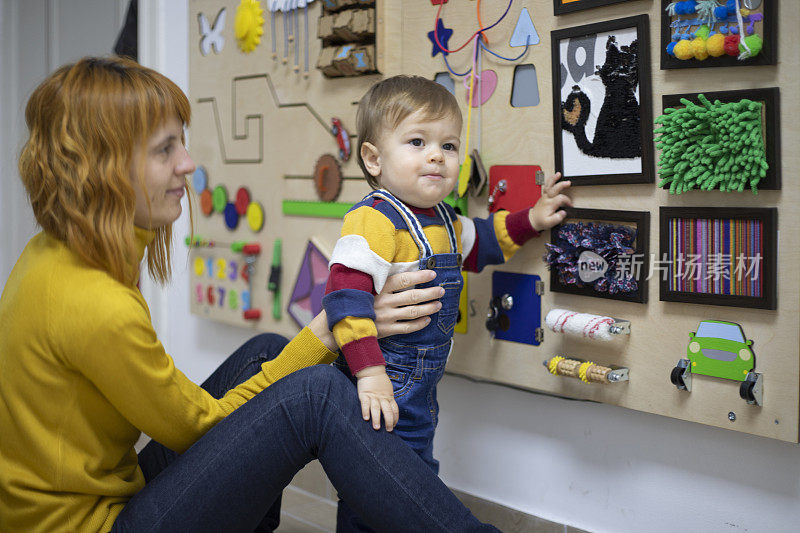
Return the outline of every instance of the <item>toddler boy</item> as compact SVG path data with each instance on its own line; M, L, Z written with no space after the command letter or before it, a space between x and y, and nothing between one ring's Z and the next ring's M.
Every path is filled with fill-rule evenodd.
M462 283L461 268L478 273L488 264L499 264L509 259L526 241L562 221L566 213L559 208L572 202L563 194L570 182L558 182L558 174L549 177L536 206L516 213L495 212L486 219L471 219L458 215L444 200L455 188L458 178L462 117L456 98L439 83L417 76L396 76L376 83L361 100L357 114L358 162L373 190L345 215L341 238L337 242L331 258L331 270L323 302L331 329L343 353L335 364L356 380L363 417L379 429L382 414L387 430L398 434L438 473L438 463L431 453L438 412L436 385L441 378L451 347ZM390 274L419 269L433 270L436 278L421 287L442 286L441 309L430 317L430 323L419 332L376 339L373 300ZM340 501L338 531L361 529L351 511Z

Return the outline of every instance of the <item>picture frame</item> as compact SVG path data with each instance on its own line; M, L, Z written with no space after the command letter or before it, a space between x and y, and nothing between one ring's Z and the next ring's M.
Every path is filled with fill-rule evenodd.
M554 8L554 15L560 15L588 9L610 5L627 1L630 0L553 0Z
M764 106L762 113L764 139L766 160L769 166L764 177L758 184L758 190L781 190L781 156L780 115L780 89L776 87L737 90L701 92L712 102L718 100L722 103L736 102L746 99L763 102ZM683 93L677 94L662 95L662 109L682 107L681 99L689 99L697 104L699 93Z
M631 260L619 260L612 264L612 259L609 259L609 271L613 265L618 270L630 269L637 284L634 291L613 293L597 290L587 282L581 287L561 281L558 269L550 265L550 291L646 304L648 300L648 279L650 254L649 249L650 221L650 213L646 211L632 211L578 208L566 208L567 215L564 222L552 228L550 246L557 245L562 238L560 232L565 225L578 222L636 227L636 235L632 246L633 252Z
M763 47L757 56L743 60L739 60L734 56L724 55L720 57L712 57L702 60L693 59L681 60L667 52L667 47L672 41L673 31L671 27L673 19L665 10L672 0L661 0L660 69L703 68L766 65L777 65L778 43L778 26L777 21L779 0L762 0L761 12L763 13L763 20L760 24L763 30Z
M649 36L649 18L646 14L551 31L555 164L555 170L575 185L596 185L642 183L654 183L654 171ZM594 116L589 110L600 108Z
M777 208L721 207L662 207L660 208L659 257L662 263L659 272L660 300L665 301L774 310L777 305Z

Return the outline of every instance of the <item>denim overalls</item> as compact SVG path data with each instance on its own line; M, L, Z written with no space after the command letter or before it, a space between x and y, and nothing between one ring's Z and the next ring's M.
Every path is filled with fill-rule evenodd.
M460 294L463 283L461 272L461 256L457 251L457 241L452 222L442 203L434 208L444 221L450 242L451 253L434 254L418 220L408 207L385 190L377 190L368 195L386 200L403 218L420 251L419 269L431 269L437 274L433 281L416 286L422 288L438 285L445 289L445 293L440 299L443 307L435 314L431 315L431 322L422 330L410 334L390 336L379 340L386 364L386 371L393 385L395 398L399 408L399 420L393 432L405 440L438 475L439 464L432 456L432 448L434 433L438 420L438 405L436 395L436 387L444 372L445 365L451 349L453 332L457 319ZM341 355L334 364L349 375L345 359Z

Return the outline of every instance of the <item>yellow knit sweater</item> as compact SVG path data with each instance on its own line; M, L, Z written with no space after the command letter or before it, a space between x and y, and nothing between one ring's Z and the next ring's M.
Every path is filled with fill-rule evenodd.
M28 243L5 285L0 303L0 532L108 531L127 501L145 485L134 448L141 431L179 453L186 450L220 420L270 384L292 372L314 364L331 362L335 357L306 327L275 360L263 364L261 371L217 401L177 369L155 335L147 305L137 288L119 283L103 271L89 267L58 240L41 232ZM140 257L154 235L137 229Z

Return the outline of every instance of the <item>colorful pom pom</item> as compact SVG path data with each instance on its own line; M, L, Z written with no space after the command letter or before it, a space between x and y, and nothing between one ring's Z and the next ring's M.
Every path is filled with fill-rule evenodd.
M727 19L728 13L728 12L727 8L723 6L719 6L714 9L714 14L715 18L719 20L723 20Z
M666 47L666 51L668 55L674 56L674 49L677 43L676 42L672 42Z
M709 55L707 51L705 39L699 38L699 37L691 41L692 54L696 59L701 61L706 59Z
M734 56L738 56L740 52L739 51L739 35L730 35L725 37L724 46L724 50L727 55Z
M750 35L745 38L744 42L750 50L750 57L754 57L758 55L762 49L763 45L763 41L759 35ZM745 50L744 46L740 43L738 47L740 52L744 52Z
M687 60L694 57L691 42L685 39L678 42L673 49L674 56L682 60ZM736 44L738 46L738 37ZM738 54L738 48L737 49L737 56Z
M703 39L707 39L709 35L711 30L708 26L704 24L695 32L695 37L701 38Z
M724 46L725 36L719 33L716 33L708 38L706 42L706 47L709 55L713 57L717 57L721 56L725 53Z
M681 15L695 14L697 8L696 0L687 0L679 2L675 5L675 13Z

